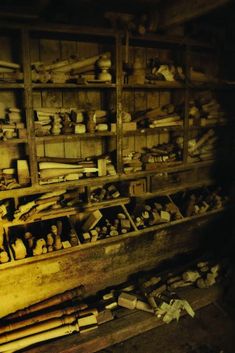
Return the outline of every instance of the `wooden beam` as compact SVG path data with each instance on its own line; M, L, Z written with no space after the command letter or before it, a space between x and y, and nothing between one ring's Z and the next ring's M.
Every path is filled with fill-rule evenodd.
M180 0L176 1L167 1L161 9L160 12L160 21L159 26L163 29L173 26L179 25L189 21L206 14L214 10L231 2L231 0L196 0L198 1L190 0Z

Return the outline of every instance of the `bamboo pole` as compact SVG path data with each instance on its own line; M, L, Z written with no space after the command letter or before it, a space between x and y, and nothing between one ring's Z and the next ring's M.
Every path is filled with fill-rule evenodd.
M52 297L41 302L35 304L27 308L18 311L12 314L8 315L5 319L9 320L13 319L20 318L33 313L53 306L58 305L71 300L78 297L82 297L84 294L85 289L83 285L82 285L70 290L66 291L63 293L58 294Z

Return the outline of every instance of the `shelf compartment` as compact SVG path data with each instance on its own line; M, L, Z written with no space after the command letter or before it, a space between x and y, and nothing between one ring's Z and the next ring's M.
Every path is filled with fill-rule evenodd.
M9 228L8 238L10 248L13 255L13 261L16 261L33 256L37 257L46 253L60 250L69 247L73 246L71 239L71 237L75 237L78 243L77 235L71 227L70 223L67 217L63 217L59 218L49 219L46 221L42 221L31 223L27 223L27 225L15 225Z
M81 220L81 215L78 214L71 217L75 229L82 244L93 242L98 242L108 238L120 237L124 234L128 234L132 231L137 229L133 223L124 205L121 204L107 208L96 209L85 213Z

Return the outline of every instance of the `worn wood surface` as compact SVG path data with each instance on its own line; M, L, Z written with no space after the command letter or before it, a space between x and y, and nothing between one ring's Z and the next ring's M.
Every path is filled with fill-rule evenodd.
M180 254L185 254L194 250L201 246L206 238L204 232L212 220L208 217L183 224L179 224L164 230L154 231L150 233L144 233L138 232L138 236L122 238L116 237L113 243L102 244L102 240L94 246L85 248L79 247L63 254L62 252L54 252L51 257L47 258L40 257L38 261L32 261L22 260L0 268L0 276L1 286L0 299L3 304L0 309L0 317L33 304L56 294L62 290L66 290L76 287L82 283L85 287L86 295L92 294L108 286L120 283L126 280L130 275L139 271L147 270L155 267L165 260ZM61 283L63 283L63 289L61 289Z
M34 348L23 350L27 353L45 353L51 351L51 352L66 353L93 353L101 350L113 345L124 341L132 337L164 324L161 319L159 319L151 314L139 311L127 311L126 315L118 319L102 325L98 327L98 329L85 335L74 334L68 337L62 338L53 342L45 343ZM219 287L215 286L208 289L192 289L192 288L182 291L182 298L188 300L193 309L197 310L218 299L222 295L222 291ZM184 311L181 315L185 315Z

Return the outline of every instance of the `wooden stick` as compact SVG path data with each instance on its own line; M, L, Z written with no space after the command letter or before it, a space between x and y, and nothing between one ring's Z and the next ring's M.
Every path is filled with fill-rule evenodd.
M79 311L86 309L87 309L87 305L85 304L78 304L78 305L61 309L54 311L49 312L35 316L29 318L24 320L13 322L6 325L0 327L0 334L2 334L16 330L20 329L21 328L36 324L49 320L72 314Z
M106 55L111 55L109 54L111 53L107 52L96 56L90 57L83 60L77 61L59 68L58 71L63 72L70 72L68 71L79 69L90 65L95 64L95 62L101 57L99 56ZM54 71L56 71L55 69Z
M77 332L79 332L79 327L77 323L73 324L75 325L70 324L54 329L40 333L30 336L11 342L1 345L0 346L0 351L2 352L6 352L19 350L31 345L37 343L49 340L55 338L60 337L71 334L76 331Z
M64 176L70 174L79 174L84 172L84 168L78 167L80 168L72 168L68 169L64 168L52 169L44 169L40 171L40 178L41 180L45 180L61 176Z
M65 325L74 323L75 322L78 315L77 316L74 312L73 314L60 317L61 318L54 318L41 323L41 322L35 325L29 326L25 328L23 328L10 332L4 333L4 334L0 336L0 345L25 337L30 336L35 334L53 329L57 327Z
M20 318L38 311L41 310L57 305L61 304L65 302L73 299L78 297L82 297L84 295L85 289L83 285L81 285L71 290L65 291L64 293L58 294L52 297L41 302L35 304L27 308L20 310L15 313L11 314L6 317L6 319L11 320L11 319Z

